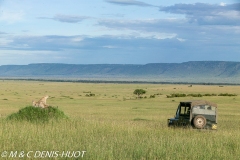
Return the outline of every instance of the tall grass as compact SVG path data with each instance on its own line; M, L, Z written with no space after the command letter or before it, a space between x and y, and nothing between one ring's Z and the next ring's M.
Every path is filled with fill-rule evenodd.
M15 150L22 151L57 151L75 151L82 150L86 151L85 158L88 159L228 159L239 159L240 145L239 128L230 132L224 131L203 131L179 128L175 129L167 128L165 124L159 124L152 122L132 122L124 126L111 123L87 122L84 120L73 120L71 121L61 121L61 123L54 121L49 124L33 124L26 122L18 122L12 123L5 121L1 122L2 133L1 138L1 149L9 151Z
M102 159L185 159L240 159L240 131L239 122L240 110L239 106L240 100L239 96L230 97L208 96L206 100L212 101L218 104L219 118L217 131L199 130L193 129L171 128L167 128L167 119L174 116L179 101L185 100L185 97L174 97L175 102L165 97L177 90L177 92L187 94L212 94L213 90L215 94L226 93L240 94L240 86L226 86L222 87L214 86L198 86L188 87L187 85L125 84L94 84L41 82L40 86L38 82L10 81L6 81L0 84L1 89L0 94L9 101L2 100L0 104L0 110L1 114L0 123L1 132L0 145L1 151L86 151L84 157L79 159L103 160ZM49 123L31 123L27 121L12 121L6 120L7 116L13 113L17 113L19 109L31 102L32 99L40 98L47 93L51 98L47 101L50 105L59 107L70 118L67 120L63 119L58 121L49 121ZM154 98L136 99L132 92L137 88L142 88L148 91L146 97L162 92ZM92 97L78 96L85 91L90 91L96 95ZM72 97L73 99L61 97L64 95ZM195 97L187 97L189 99L195 99Z

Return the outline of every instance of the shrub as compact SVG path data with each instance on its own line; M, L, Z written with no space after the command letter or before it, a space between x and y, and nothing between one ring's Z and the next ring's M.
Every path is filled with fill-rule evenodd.
M186 96L197 97L202 97L202 95L200 94L189 94Z
M146 93L146 91L142 89L135 89L133 93L134 94L138 96L138 98L141 98L141 94L142 95Z
M90 97L95 96L95 94L91 93L90 94L86 94L85 96Z
M213 93L211 95L210 93L202 94L196 93L195 95L194 93L186 95L187 94L175 93L173 94L167 95L167 98L182 97L187 97L185 96L191 97L195 97L210 96L237 96L237 94L222 93L218 95Z
M48 122L49 120L53 120L64 119L69 118L64 114L65 113L57 108L49 106L48 108L44 108L28 106L28 107L23 108L21 109L16 113L14 113L8 116L7 119L8 120L15 120L19 121L23 120L31 122Z
M207 93L209 94L205 94L202 96L217 96L217 94L211 94Z
M186 97L186 94L177 93L173 93L175 94L167 95L167 98L182 97Z
M155 95L150 95L150 98L155 98Z
M223 93L221 93L217 96L238 96L235 94Z

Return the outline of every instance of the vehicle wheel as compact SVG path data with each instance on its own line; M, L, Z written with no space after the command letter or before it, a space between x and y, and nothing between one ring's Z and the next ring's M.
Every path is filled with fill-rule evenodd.
M200 115L199 115L195 117L193 122L195 127L199 129L201 129L205 127L206 123L206 118L204 116Z
M173 124L169 122L168 123L168 127L174 126L173 125Z

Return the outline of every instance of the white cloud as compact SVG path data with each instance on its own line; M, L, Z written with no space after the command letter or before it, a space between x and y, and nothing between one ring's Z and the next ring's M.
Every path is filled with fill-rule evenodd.
M110 19L106 20L100 20L98 24L107 28L111 30L122 31L119 33L119 37L127 37L138 38L157 39L162 39L173 38L178 35L172 30L172 31L166 28L169 24L170 27L170 24L175 25L179 23L179 20L174 19L170 18L172 19L158 19L138 20L114 20ZM117 36L116 33L115 36Z
M7 45L13 41L5 38L1 38L0 36L0 46L2 47L4 47L9 46Z
M4 10L0 15L0 21L4 21L8 23L13 23L18 22L23 20L25 13L22 11L17 12L15 11L8 11Z
M177 34L173 33L167 33L151 32L146 32L140 31L138 32L136 31L132 33L132 37L139 38L153 39L157 39L161 40L162 39L169 39L173 38L177 36Z
M131 57L138 57L142 63L164 61L169 62L172 57L179 61L187 61L190 57L197 59L198 55L201 57L221 57L217 55L231 54L232 57L239 53L240 21L240 15L238 6L224 3L209 4L212 2L205 4L201 3L191 4L178 4L171 6L161 7L159 10L148 3L153 3L153 1L133 0L111 0L99 1L90 5L86 1L83 6L72 3L68 6L63 6L62 2L51 10L39 10L40 6L35 12L33 3L30 10L18 11L26 6L26 2L18 6L18 1L14 0L16 7L10 4L8 6L8 10L4 9L0 16L0 23L5 22L11 23L22 22L20 23L0 26L0 54L5 56L0 58L1 63L5 63L4 59L11 63L56 62L64 62L64 58L69 57L68 63L94 63L98 62L107 63L135 63L140 63ZM23 60L26 53L31 58L27 61ZM80 5L83 2L76 1ZM74 10L72 5L77 6ZM41 17L39 20L34 17ZM86 6L91 6L91 10ZM149 61L145 59L151 57ZM182 55L186 55L184 59ZM123 57L121 61L119 59Z
M221 1L220 6L226 6L226 3L222 2Z
M113 49L118 48L120 47L109 45L105 45L107 46L103 46L103 48Z
M186 40L187 39L177 38L177 40L179 40L181 42L185 42Z
M84 38L80 36L78 37L76 37L72 38L72 41L75 42L79 42L83 41Z

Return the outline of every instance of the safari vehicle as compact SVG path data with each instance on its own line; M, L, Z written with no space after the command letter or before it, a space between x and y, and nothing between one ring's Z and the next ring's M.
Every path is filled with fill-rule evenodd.
M188 126L199 129L212 129L216 130L217 128L217 116L218 118L217 111L217 105L208 101L200 100L197 100L193 101L188 101L180 102L180 103L177 109L175 117L173 118L168 119L168 126Z

